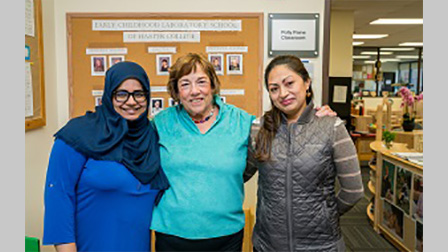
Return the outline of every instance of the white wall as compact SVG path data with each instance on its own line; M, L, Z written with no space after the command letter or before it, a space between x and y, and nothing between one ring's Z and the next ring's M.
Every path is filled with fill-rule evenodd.
M102 12L149 12L153 13L161 12L260 12L265 14L264 30L265 66L269 60L266 53L267 49L267 13L319 13L321 18L319 30L320 46L319 51L323 53L324 0L309 1L305 0L232 0L224 1L202 0L192 0L188 1L180 0L153 1L149 0L75 0L44 0L43 5L43 20L46 100L47 116L47 126L42 128L25 133L26 179L26 218L25 233L29 236L42 237L43 195L43 188L48 157L53 139L52 135L69 120L69 113L67 59L66 20L66 13L85 12L97 13ZM321 105L322 75L322 56L309 60L314 66L314 77L313 86L315 93L315 101L316 105ZM255 204L256 198L255 194L257 176L246 184L246 206L251 206ZM263 109L267 111L270 107L269 98L264 90L263 99ZM44 251L53 251L48 247L43 247Z
M377 106L381 104L382 104L383 98L384 97L363 97L363 99L365 103L365 109L377 110ZM394 110L402 110L401 106L402 98L400 97L390 97L390 98L392 101L392 105L391 109ZM385 109L385 108L386 107L382 108Z

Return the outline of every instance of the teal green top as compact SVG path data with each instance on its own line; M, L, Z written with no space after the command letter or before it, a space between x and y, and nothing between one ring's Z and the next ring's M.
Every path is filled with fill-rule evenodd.
M245 216L242 208L244 197L244 188L243 175L246 165L247 151L251 125L255 117L236 107L222 102L219 96L214 96L215 102L220 109L215 121L206 133L202 134L183 107L179 105L168 108L158 114L154 119L159 136L161 163L170 183L170 188L166 191L159 204L154 210L151 228L155 231L188 239L205 239L229 235L237 232L244 228Z

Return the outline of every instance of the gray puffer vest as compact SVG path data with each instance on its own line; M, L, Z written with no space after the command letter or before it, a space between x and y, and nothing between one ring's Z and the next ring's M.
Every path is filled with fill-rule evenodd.
M334 187L336 175L336 171L332 156L332 151L334 128L337 117L326 117L318 118L315 113L311 102L302 114L297 122L289 125L284 120L277 133L272 145L271 157L270 161L259 164L258 198L256 220L253 236L254 247L259 251L340 251L344 246L339 225L339 217Z

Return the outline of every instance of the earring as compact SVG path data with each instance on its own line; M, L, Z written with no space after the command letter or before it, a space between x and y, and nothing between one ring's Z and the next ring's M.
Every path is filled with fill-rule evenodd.
M311 96L311 93L308 89L306 92L306 96L309 97Z

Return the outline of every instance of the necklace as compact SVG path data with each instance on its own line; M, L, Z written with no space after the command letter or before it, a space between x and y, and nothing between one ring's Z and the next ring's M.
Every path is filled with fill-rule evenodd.
M199 120L196 120L192 118L192 120L193 120L195 124L199 124L203 123L207 121L213 116L214 112L214 107L212 107L212 109L209 115L203 119Z

